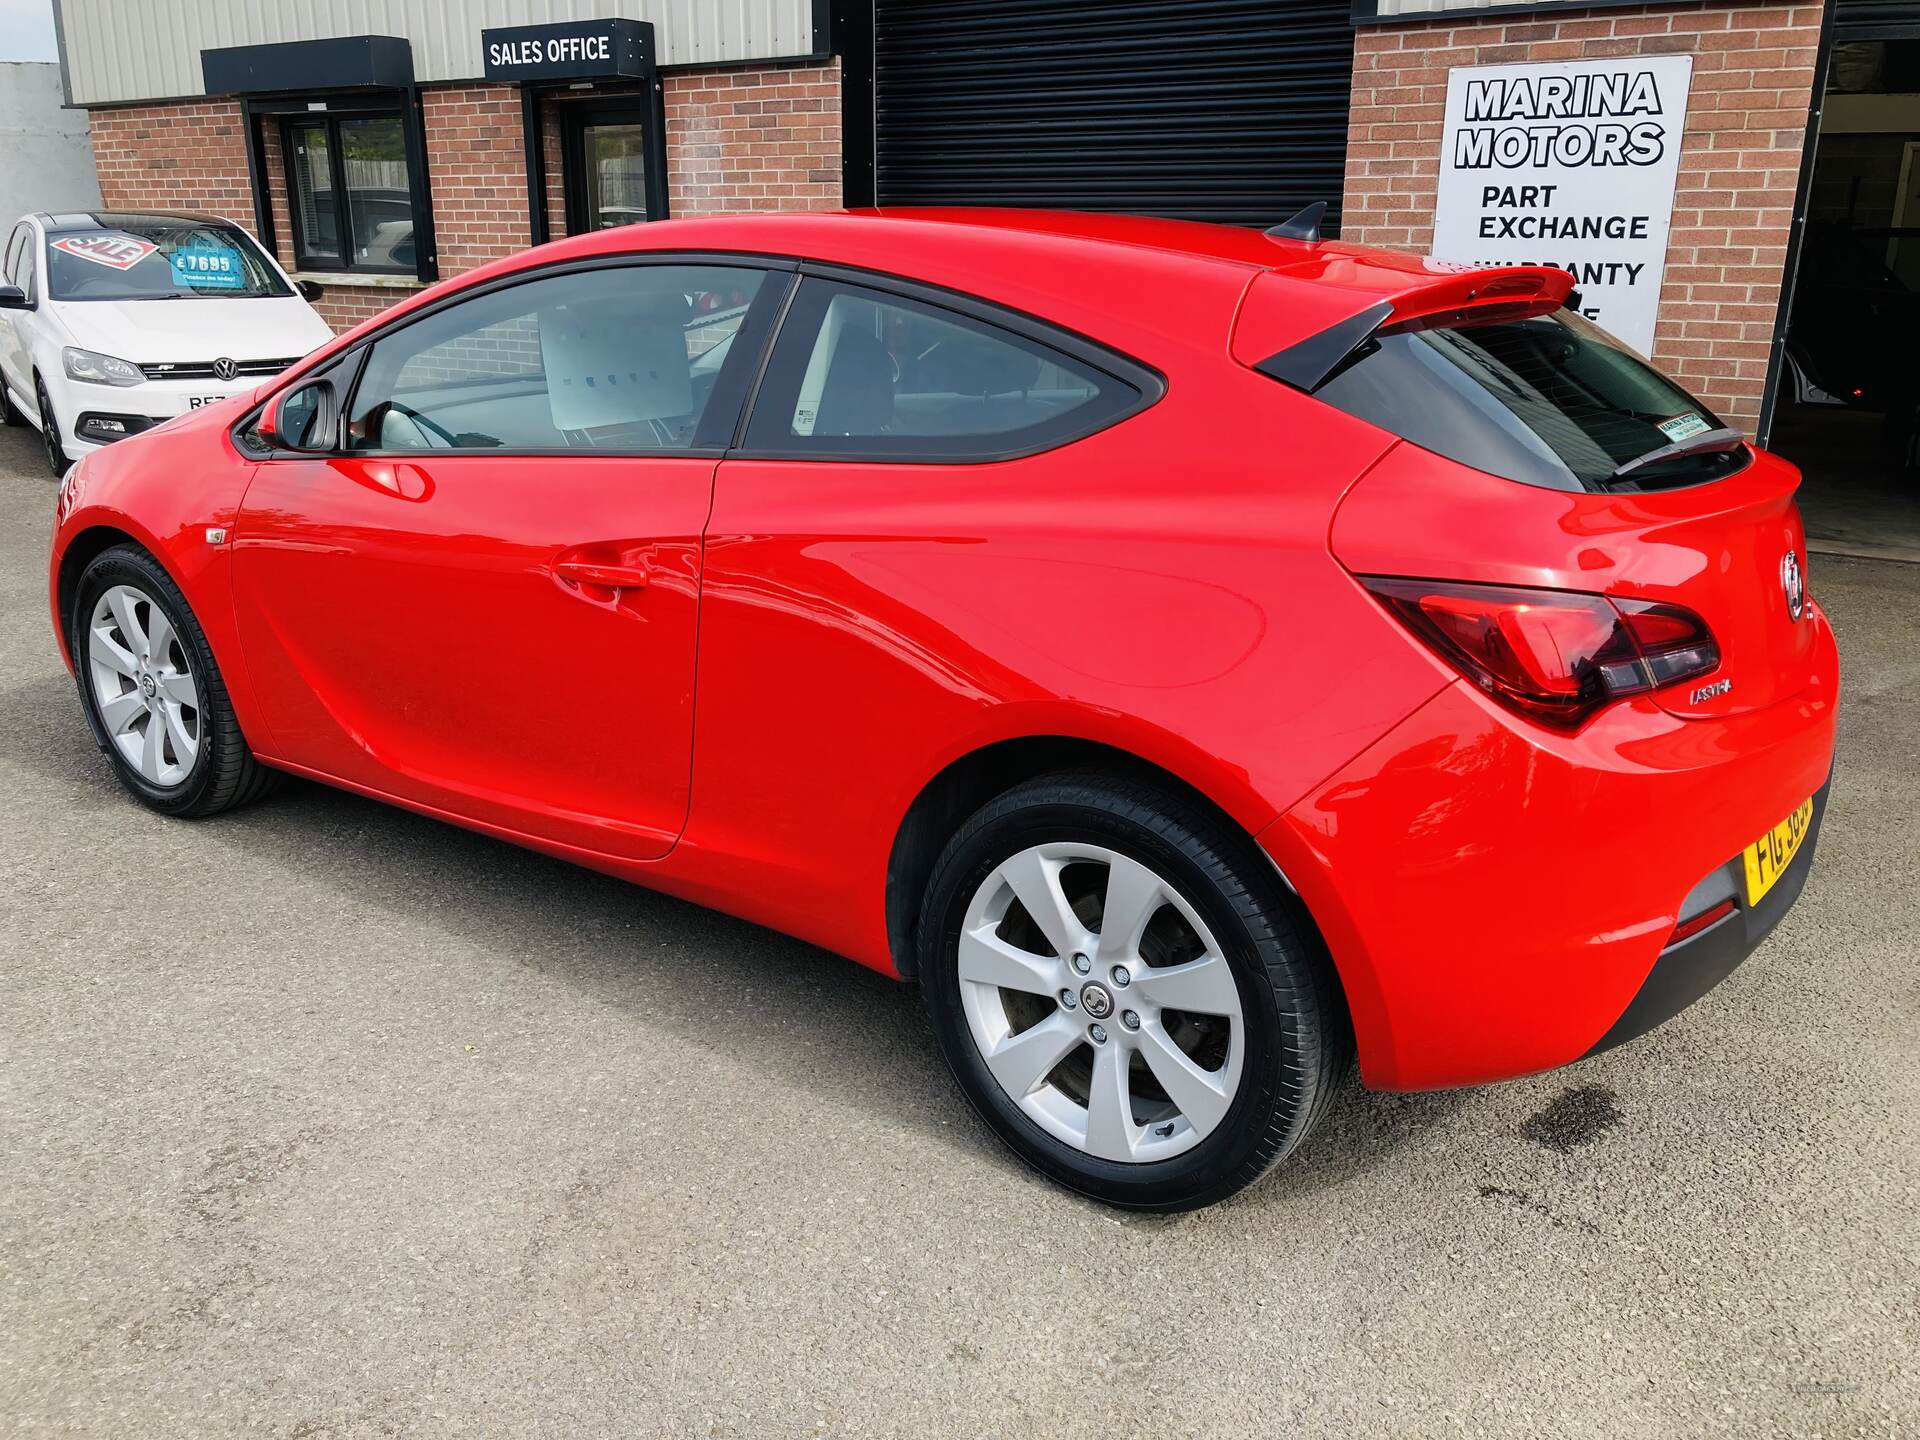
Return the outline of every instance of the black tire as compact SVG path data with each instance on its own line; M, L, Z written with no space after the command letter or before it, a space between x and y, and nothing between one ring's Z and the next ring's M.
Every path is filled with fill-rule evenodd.
M10 391L2 380L0 380L0 423L8 427L19 427L27 424L27 418L14 403Z
M64 451L58 420L43 382L36 376L35 380L36 396L41 424L44 450L51 470L55 478L63 478L72 463Z
M1221 814L1171 788L1094 771L1042 776L995 798L965 822L937 861L919 920L918 955L923 995L944 1057L970 1102L1001 1139L1043 1174L1069 1188L1120 1207L1165 1212L1193 1209L1223 1199L1256 1180L1298 1147L1325 1110L1352 1058L1351 1030L1337 979L1318 935L1253 841ZM1164 1160L1132 1164L1101 1159L1048 1133L1018 1106L990 1073L964 1012L958 968L960 932L973 896L1002 862L1030 846L1060 842L1091 844L1138 861L1172 884L1207 924L1229 963L1246 1021L1245 1054L1239 1088L1219 1126L1185 1152Z
M221 674L202 630L177 585L148 553L132 544L109 547L88 564L77 585L68 629L81 701L96 738L126 789L150 809L171 816L199 819L260 799L277 782L278 774L259 763L247 745L234 714ZM116 585L132 585L163 611L187 657L197 697L199 742L196 756L183 779L172 785L153 784L135 768L109 739L89 657L91 615L103 594Z

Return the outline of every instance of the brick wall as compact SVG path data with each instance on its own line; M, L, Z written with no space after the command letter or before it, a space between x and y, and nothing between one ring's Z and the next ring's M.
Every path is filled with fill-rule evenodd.
M1684 53L1695 57L1653 358L1731 423L1751 431L1758 421L1813 84L1821 5L1749 2L1742 4L1690 4L1569 12L1563 16L1364 27L1357 34L1342 237L1354 241L1416 251L1430 249L1448 71L1456 66Z
M681 218L747 210L830 209L841 205L840 70L837 61L829 65L677 74L665 78L670 213Z
M92 110L88 119L104 205L108 208L206 211L242 222L251 230L253 211L243 128L238 104L225 100Z
M840 202L839 69L831 65L674 74L665 79L669 205L675 217L743 210L835 208ZM478 85L428 88L422 92L440 274L450 277L528 245L529 233L520 94L516 86ZM108 207L209 210L254 229L241 108L231 100L93 110L89 115L104 201ZM347 329L411 293L407 288L329 284L316 308L337 331ZM295 268L279 126L265 118L267 177L279 258L290 271ZM555 103L543 106L551 235L566 234Z

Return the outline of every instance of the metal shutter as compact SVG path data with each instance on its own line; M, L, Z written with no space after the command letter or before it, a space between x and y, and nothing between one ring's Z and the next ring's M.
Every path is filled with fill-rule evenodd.
M1338 228L1354 40L1348 0L874 0L875 199L882 205L1013 205L1144 213L1241 224L1269 225L1317 199L1329 202L1329 232Z
M1836 40L1874 38L1909 38L1920 32L1920 0L1836 0L1833 17Z

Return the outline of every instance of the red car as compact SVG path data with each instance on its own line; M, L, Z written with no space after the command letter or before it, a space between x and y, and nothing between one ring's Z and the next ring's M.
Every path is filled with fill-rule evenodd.
M407 806L784 930L920 986L952 1073L993 1130L1049 1177L1115 1204L1173 1211L1225 1197L1301 1144L1356 1050L1366 1084L1396 1091L1495 1080L1566 1064L1656 1025L1727 975L1776 924L1805 882L1831 769L1839 672L1829 623L1806 592L1795 474L1565 307L1569 277L1552 269L1471 270L1337 243L1133 217L958 211L739 217L602 230L495 263L398 305L257 391L88 456L61 490L49 577L54 620L93 731L128 790L164 814L205 816L258 796L281 770Z

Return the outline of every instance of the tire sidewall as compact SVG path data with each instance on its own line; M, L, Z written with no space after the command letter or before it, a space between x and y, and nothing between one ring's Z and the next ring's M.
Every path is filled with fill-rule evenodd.
M1267 968L1273 959L1191 849L1206 852L1205 841L1182 830L1178 841L1096 803L1054 801L1012 809L963 832L937 867L920 940L921 982L934 1029L944 1056L977 1112L1011 1147L1057 1183L1110 1202L1145 1209L1186 1209L1238 1188L1249 1165L1262 1166L1260 1152L1285 1103L1279 1057L1286 1053L1298 1021L1281 1006ZM1055 1138L1026 1115L995 1081L971 1033L961 1002L957 969L959 935L969 903L996 866L1028 846L1061 842L1098 844L1147 865L1173 885L1206 922L1225 954L1240 994L1245 1032L1241 1084L1226 1117L1209 1136L1181 1155L1148 1164L1123 1164L1094 1158Z
M62 478L73 463L71 457L66 454L60 432L58 419L44 381L35 376L35 400L40 409L43 449L55 478Z
M77 585L69 625L74 661L74 673L88 721L123 784L151 808L173 815L190 811L199 803L219 773L220 726L214 723L211 694L212 657L201 629L171 578L152 560L123 546L103 552L88 565ZM184 780L171 787L155 786L130 765L107 734L96 697L87 641L93 609L101 594L119 583L136 586L162 609L191 657L200 717L200 745L193 765Z

